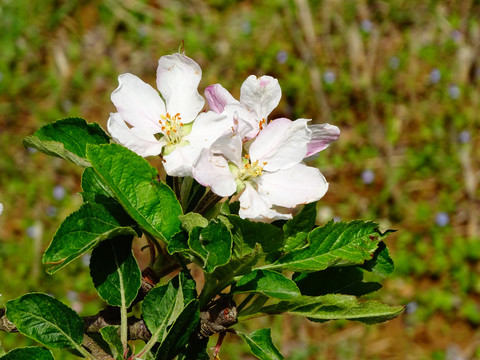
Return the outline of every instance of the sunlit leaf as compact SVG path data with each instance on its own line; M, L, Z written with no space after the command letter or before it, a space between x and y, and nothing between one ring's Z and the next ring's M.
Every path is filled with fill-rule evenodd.
M250 334L247 334L239 332L238 333L244 340L249 346L252 352L258 359L263 360L278 360L285 359L275 346L272 341L271 336L271 329L259 329Z
M6 315L9 320L13 322L19 331L23 334L51 348L74 348L82 343L84 334L83 335L84 324L82 320L75 311L65 305L47 294L39 293L29 293L6 303Z
M282 274L274 271L264 270L255 270L244 276L237 282L237 286L235 288L235 293L261 293L271 297L285 300L294 298L300 295L300 291L294 281L290 280Z
M20 348L14 349L9 352L3 356L0 357L1 360L55 360L50 350L40 347L27 347L25 348Z

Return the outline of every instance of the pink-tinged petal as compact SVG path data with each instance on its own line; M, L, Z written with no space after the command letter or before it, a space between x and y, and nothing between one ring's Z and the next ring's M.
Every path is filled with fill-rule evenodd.
M170 176L184 177L188 176L192 176L192 170L194 162L196 161L200 153L200 149L187 145L181 146L177 145L173 151L167 155L163 156L164 161L163 165L166 173Z
M202 109L204 105L204 100L197 90L201 77L202 71L197 63L183 54L176 53L176 54L164 56L159 59L157 71L157 86L162 96L165 100L167 112L172 116L179 114L183 123L188 123L194 120L197 115Z
M213 84L215 85L208 86L205 90L205 96L209 105L210 109L215 112L219 113L223 112L226 105L229 104L234 104L238 102L226 89L219 84Z
M225 114L219 114L212 111L200 114L193 123L191 132L184 138L192 146L200 148L208 148L220 137L227 132L231 131L233 124L233 119Z
M288 169L281 170L271 173L265 173L257 179L258 191L261 196L273 204L281 207L292 208L298 205L310 203L318 200L323 197L328 189L328 184L324 177L318 169L313 167L309 167L304 164L298 164Z
M251 139L257 135L259 131L259 121L256 115L253 111L248 110L245 105L239 104L227 104L224 111L228 114L233 117L234 121L234 130L239 134L243 141L247 141Z
M119 113L112 113L107 123L107 128L114 141L126 147L143 157L159 155L161 152L164 144L156 139L149 129L141 128L139 127L129 128Z
M239 216L244 219L246 218L251 219L257 221L262 221L266 222L274 220L283 219L287 220L292 218L292 214L286 214L280 213L272 209L272 204L268 202L268 200L262 197L254 188L251 184L247 183L243 192L239 198L240 203Z
M307 152L307 145L310 140L310 133L307 127L307 119L301 119L294 121L285 118L281 118L272 121L261 131L250 146L249 153L252 161L258 160L260 165L266 163L263 168L267 171L274 171L289 168L294 165L299 163L304 159Z
M193 177L201 184L206 187L210 187L214 193L220 196L229 196L235 193L236 187L235 179L232 173L230 172L227 160L223 156L215 155L207 149L203 149L193 167Z
M128 73L118 76L119 86L111 95L111 99L124 120L132 126L150 129L154 133L159 133L161 127L159 123L160 115L165 113L165 106L157 91L152 87L144 82L136 76Z
M277 79L270 76L262 76L258 78L251 74L244 82L241 87L240 102L245 105L250 109L256 112L259 120L266 119L271 112L276 108L280 101L281 97L281 89Z
M309 128L312 132L312 136L311 140L308 144L308 150L306 156L307 157L311 156L327 148L331 142L336 141L339 137L340 133L340 129L336 126L325 123L326 124L310 125Z

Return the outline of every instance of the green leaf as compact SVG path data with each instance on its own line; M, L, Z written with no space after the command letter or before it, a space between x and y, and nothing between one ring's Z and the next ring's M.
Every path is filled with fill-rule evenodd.
M234 255L239 258L244 256L249 253L256 247L256 244L260 244L264 253L274 256L278 254L283 245L283 234L282 230L268 223L254 222L247 219L242 219L238 216L234 215L228 215L226 217L232 226L230 229L233 235L234 245Z
M14 349L9 352L3 356L0 357L1 360L55 360L50 350L40 347L26 347L24 348L20 348Z
M345 267L336 267L328 268L322 271L310 273L302 273L293 278L303 295L313 296L317 296L329 294L342 294L360 296L376 291L382 287L379 283L373 282L363 282L363 271L356 266L349 266Z
M171 280L168 284L152 289L146 296L142 304L142 315L146 324L152 335L150 342L158 342L162 343L167 337L167 327L174 324L180 316L185 310L191 302L196 302L195 282L182 273L180 275Z
M304 206L301 211L290 220L284 224L283 229L285 236L285 242L283 250L285 252L289 252L300 246L305 245L307 241L308 233L312 230L315 225L316 218L317 214L316 209L316 203L311 203Z
M123 359L123 346L121 342L119 331L120 326L110 325L111 326L106 326L100 329L100 333L102 337L107 343L109 345L112 356L117 360Z
M248 335L248 334L237 332L242 338L249 346L252 352L258 359L263 360L278 360L285 359L275 346L272 341L271 336L271 329L259 329Z
M294 271L305 272L319 271L334 266L346 266L350 265L361 264L366 260L372 258L380 240L385 236L378 232L376 223L357 220L348 223L342 222L335 223L331 221L324 226L315 229L308 234L309 246L304 248L295 250L285 255L272 264L261 267L264 269L286 269Z
M132 237L126 236L122 237L117 237L104 241L93 250L90 262L90 273L96 288L101 298L105 300L109 305L127 308L131 304L136 297L141 285L141 272L132 251Z
M29 293L6 303L6 315L9 320L13 322L19 331L23 334L51 348L77 348L83 342L83 335L84 323L77 313L59 301L48 295L41 293Z
M195 227L190 234L188 241L188 246L194 252L197 257L201 259L201 265L205 272L210 273L215 270L216 267L224 265L230 260L232 249L232 235L223 222L215 220L211 220L205 228Z
M261 308L256 316L283 314L298 315L306 317L313 320L320 321L336 320L341 319L359 321L368 324L380 323L394 318L401 314L405 309L401 306L391 306L375 301L358 302L355 296L335 294L315 297L302 296L290 301L282 301L276 304Z
M199 227L204 228L208 226L208 220L201 215L197 213L196 213L191 212L184 215L179 216L179 218L182 224L183 229L189 233L193 230L193 228L198 226Z
M195 331L200 319L200 314L198 306L198 300L194 299L187 303L185 307L172 324L169 329L164 340L157 350L155 360L163 360L174 359L187 345L193 332Z
M383 241L379 243L378 248L374 254L371 260L366 261L361 267L367 270L374 272L380 276L385 277L392 273L394 269L394 265L393 261L390 256L388 249Z
M87 150L87 156L92 166L101 179L103 184L106 184L126 211L145 231L166 242L181 229L179 217L182 213L181 207L172 190L165 184L159 180L157 170L144 159L128 149L116 144L107 144L109 145L89 146Z
M87 167L91 165L86 158L86 149L88 144L100 145L109 143L109 137L97 123L87 124L84 119L75 118L66 118L44 126L35 132L34 135L28 136L23 141L24 145L35 148L49 155L63 158L83 167Z
M83 172L82 177L81 184L83 191L81 194L85 202L88 201L95 202L99 202L96 200L99 195L102 198L114 198L114 194L110 190L107 185L104 184L102 180L92 167L87 167Z
M51 275L97 245L99 243L107 239L121 235L136 235L136 232L132 228L135 224L132 219L128 216L118 204L104 204L84 203L79 210L69 215L61 225L55 234L53 239L43 256L42 262L51 267L46 271Z
M301 295L300 291L294 281L290 280L282 274L277 272L266 270L255 270L239 279L234 293L261 293L266 295L272 297L284 300L292 299Z

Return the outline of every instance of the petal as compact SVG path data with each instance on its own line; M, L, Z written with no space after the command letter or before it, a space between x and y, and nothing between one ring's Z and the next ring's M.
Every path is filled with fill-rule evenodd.
M202 110L205 101L199 94L197 89L201 78L202 71L197 63L183 54L176 53L176 54L164 56L159 59L157 71L157 86L166 103L166 109L172 116L179 113L183 123L188 123L194 120L198 113Z
M312 136L311 140L308 144L308 150L306 156L307 157L311 156L327 148L331 142L335 141L339 138L340 132L339 127L326 123L325 124L311 125L308 127L312 132Z
M317 201L324 196L328 188L328 184L324 177L318 169L313 167L309 167L304 164L298 164L288 169L281 170L271 173L264 173L261 177L257 178L258 190L259 194L273 204L279 206L291 208L301 204L305 204Z
M124 120L132 126L151 129L152 133L159 133L161 128L159 123L160 115L165 113L165 106L157 91L152 87L144 82L136 76L128 73L118 76L119 86L111 95L111 99Z
M229 169L227 160L223 156L215 155L207 149L203 149L193 167L193 177L202 185L210 188L216 194L220 196L229 196L235 193L236 187L235 178Z
M110 117L107 123L107 128L114 141L126 147L143 157L159 155L161 152L164 144L156 139L149 129L141 128L139 127L129 128L119 113L111 113Z
M225 106L225 112L234 118L234 128L236 132L240 135L243 141L247 141L251 139L257 135L259 131L259 121L256 115L253 111L248 110L245 105L239 104L229 104Z
M272 207L271 203L266 199L259 194L250 183L246 183L246 186L242 194L239 198L240 203L239 216L244 219L246 218L258 221L269 221L279 219L291 219L293 215L280 213L270 208Z
M256 112L259 120L267 119L268 115L274 110L279 103L281 98L281 89L277 79L270 76L262 76L259 78L251 74L244 82L241 87L241 91L240 102L245 105L250 109Z
M307 119L300 119L293 121L285 118L281 118L272 121L259 133L250 147L249 152L252 161L258 160L260 164L267 162L264 166L264 170L269 171L275 171L281 169L285 169L299 163L304 159L307 152L307 145L310 140L310 133L307 127Z
M212 111L200 114L193 123L191 132L184 138L193 146L200 148L208 148L220 137L227 132L230 132L233 125L233 119L225 114L219 114Z
M212 145L210 149L214 154L221 155L238 166L242 166L242 148L243 146L242 141L239 135L231 132L227 132L222 136L217 139Z
M215 85L208 86L205 90L205 96L209 105L210 109L215 112L219 113L223 112L224 109L227 104L234 104L238 102L228 91L219 84L213 84Z
M163 165L166 172L169 176L176 176L181 177L192 176L192 172L193 164L197 159L200 153L201 149L197 148L187 145L177 145L173 151L167 155L163 155L164 163Z

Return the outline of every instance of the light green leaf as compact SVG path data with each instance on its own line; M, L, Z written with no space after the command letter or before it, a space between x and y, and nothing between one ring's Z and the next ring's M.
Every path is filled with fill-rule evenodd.
M35 148L49 155L63 158L83 167L87 167L91 165L86 158L86 148L89 143L94 145L105 144L109 143L109 137L97 123L87 124L85 120L80 118L66 118L44 126L35 132L34 135L28 136L23 141L24 145Z
M90 273L96 288L101 298L105 300L109 305L127 308L131 304L136 297L141 285L141 272L132 251L132 237L126 236L109 239L101 243L93 250L90 262Z
M235 293L261 293L266 295L272 297L284 300L292 299L301 295L300 291L294 281L290 280L282 274L274 271L264 270L255 270L244 276L237 282L237 286L235 288Z
M83 342L83 335L84 323L77 313L59 301L48 295L41 293L29 293L6 303L6 315L9 320L13 322L19 331L23 334L51 348L77 348Z
M305 272L319 271L334 266L345 266L357 264L361 264L373 257L379 241L385 236L378 231L378 226L376 223L357 220L348 223L342 222L335 223L331 221L324 226L317 228L310 232L308 238L309 246L288 253L270 265L263 266L262 269L286 269L294 271Z
M181 227L179 217L182 213L181 207L172 190L158 178L158 171L144 159L128 149L116 144L107 144L109 145L89 146L87 150L87 157L95 171L110 190L129 215L147 232L163 241L168 242L172 235L180 231Z
M107 239L121 235L135 235L136 233L131 226L136 225L133 221L123 210L118 204L104 204L84 203L81 208L67 217L56 232L52 241L44 254L42 262L51 267L46 271L51 275L97 245L99 243Z
M313 320L320 321L336 320L341 319L359 321L368 324L380 323L394 318L401 314L405 308L401 306L391 306L375 301L358 302L355 296L335 294L315 297L302 296L290 301L282 301L276 304L261 308L256 316L269 315L286 314L303 316Z
M40 347L26 347L24 348L20 348L14 349L9 352L3 356L0 357L1 360L55 360L50 350Z
M191 212L184 215L179 216L179 218L182 224L183 229L189 233L193 230L193 228L198 226L204 228L208 226L208 220L201 215L197 213L196 213Z
M272 341L271 336L271 329L259 329L250 334L240 333L242 332L237 332L242 338L249 346L252 352L258 359L263 360L278 360L285 359L275 346Z
M123 359L123 346L121 342L119 331L120 326L109 325L111 326L106 326L100 329L100 333L103 339L106 341L110 348L112 356L117 360Z

